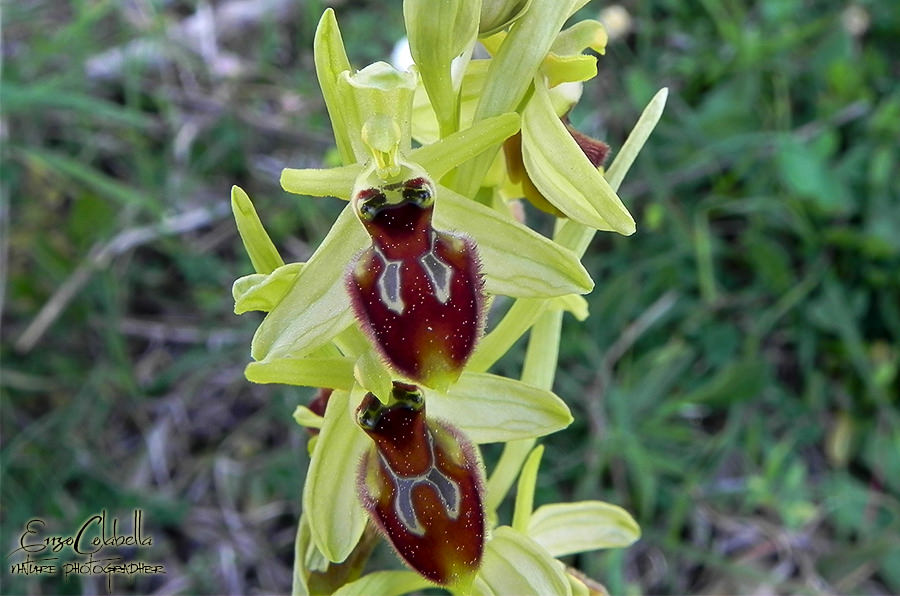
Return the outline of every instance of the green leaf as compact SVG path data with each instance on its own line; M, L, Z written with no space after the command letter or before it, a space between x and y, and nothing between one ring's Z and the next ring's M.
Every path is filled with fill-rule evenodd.
M719 369L716 373L705 381L701 386L678 400L687 403L700 403L715 406L724 406L733 405L759 396L771 383L766 364L762 360L746 359L732 362Z
M584 501L573 503L561 503L542 506L535 510L528 525L528 535L555 557L600 549L625 547L635 542L640 536L640 529L630 514L620 507L600 501Z
M295 194L319 197L333 196L345 200L349 200L356 179L363 170L362 164L354 164L335 168L323 169L301 169L283 168L280 181L283 190Z
M348 204L335 222L328 234L303 268L291 289L262 322L253 339L251 354L255 360L271 360L300 356L328 342L338 333L353 323L352 311L344 280L345 271L358 252L368 244L368 237L352 209Z
M523 112L522 129L523 160L529 176L543 196L551 203L572 219L590 227L600 230L612 230L624 235L629 235L635 232L635 222L621 201L599 170L589 161L555 112L545 85L536 79L534 93Z
M516 380L485 373L464 372L457 383L450 387L447 393L437 393L429 397L427 404L429 415L446 420L459 428L475 443L501 442L546 435L568 426L573 420L568 408L562 400L550 391L536 388Z
M344 357L310 357L304 358L277 358L249 363L244 371L247 379L253 382L262 384L273 383L348 390L353 386L354 359Z
M57 176L65 176L86 187L127 207L140 207L150 213L158 213L162 208L160 198L147 193L139 188L125 184L116 178L88 165L84 160L71 157L60 152L32 149L6 144L26 160L35 171L51 171Z
M481 0L443 0L437 3L430 0L405 0L403 4L404 19L409 40L410 52L421 74L423 83L440 122L441 136L446 136L459 129L459 81L454 82L451 67L464 70L465 64L454 64L457 58L465 62L469 60L477 38L481 4Z
M439 186L434 219L436 228L453 231L458 230L470 235L477 243L485 277L485 290L490 293L529 298L558 296L573 293L589 293L594 284L583 266L573 253L525 226L485 206L464 197L443 186Z
M536 542L507 526L502 526L495 529L492 537L486 546L481 568L474 582L475 593L481 596L505 596L509 595L524 596L545 596L550 595L571 596L571 587L562 570L563 566L556 561Z
M342 72L351 70L333 8L327 8L323 14L317 27L314 39L314 58L316 73L333 128L337 147L343 163L350 164L357 161L349 136L343 107L338 89L338 78Z
M545 448L540 445L531 451L522 469L518 480L512 527L517 531L525 534L531 517L537 477L541 459Z
M435 180L439 180L448 172L464 162L501 143L519 130L520 120L519 115L513 112L504 114L481 121L466 129L452 134L435 143L417 148L410 153L409 158L426 169Z
M371 441L357 426L349 414L349 393L345 391L334 391L329 399L325 414L325 420L312 456L303 495L303 510L308 515L313 542L322 554L333 562L340 562L346 559L359 541L368 518L357 496L356 480L357 466L365 450L371 446Z
M232 292L235 303L234 312L240 314L250 311L261 311L268 312L273 309L289 290L297 278L304 265L303 263L290 263L277 268L268 274L257 273L241 277L234 282Z
M426 589L435 585L417 573L409 571L388 570L390 571L378 571L367 574L353 582L346 584L336 591L332 596L395 596Z

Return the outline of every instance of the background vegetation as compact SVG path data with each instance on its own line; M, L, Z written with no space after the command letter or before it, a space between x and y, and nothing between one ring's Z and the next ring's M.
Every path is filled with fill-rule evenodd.
M900 593L900 421L898 373L900 354L900 12L891 0L635 1L622 2L632 19L631 31L613 40L572 121L616 148L656 88L670 87L668 111L620 193L640 225L635 237L598 236L585 260L597 283L586 324L567 321L556 388L577 415L573 427L549 439L537 502L601 497L633 511L644 529L644 538L629 550L587 555L573 562L617 593ZM305 260L340 208L338 201L297 199L277 187L280 168L318 165L333 141L311 65L312 36L324 1L144 0L132 2L9 0L2 3L2 326L2 548L12 551L27 519L41 516L56 533L69 533L102 507L130 527L130 509L142 507L153 548L133 555L167 565L167 575L115 583L120 592L255 593L289 591L293 535L306 463L305 435L289 416L312 390L249 384L242 377L258 315L233 316L229 290L233 278L251 272L227 208L230 184L247 188L286 260ZM403 30L399 1L334 2L354 64L383 59ZM12 578L5 560L3 593L98 593L104 579ZM499 366L513 372L522 347ZM582 15L593 18L605 5L594 1Z

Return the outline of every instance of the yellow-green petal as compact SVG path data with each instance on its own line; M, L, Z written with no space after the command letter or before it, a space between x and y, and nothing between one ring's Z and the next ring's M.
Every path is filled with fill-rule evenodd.
M513 345L534 323L545 309L550 305L546 299L531 299L521 298L516 300L500 321L478 343L467 365L467 369L474 372L482 372L487 370L506 353Z
M347 133L353 146L356 161L363 162L372 156L371 149L363 140L363 128L374 115L382 124L389 122L397 127L397 151L401 154L407 154L411 147L411 123L412 103L416 87L417 77L415 72L401 72L384 62L376 62L355 73L343 72L338 78L338 90L340 94Z
M232 186L231 204L237 227L246 250L257 273L268 274L285 264L281 258L264 228L248 195L239 186Z
M481 13L479 24L479 36L484 37L492 35L508 27L521 17L530 6L533 0L482 0Z
M601 54L605 53L605 49L608 38L604 27L599 21L587 19L579 22L572 26L560 32L551 46L550 52L558 56L577 55L589 48Z
M589 305L587 301L583 296L575 294L570 294L554 298L551 304L551 308L556 308L570 313L579 321L584 321L589 315Z
M304 264L300 263L290 263L277 268L268 274L253 274L239 278L233 283L232 292L235 303L234 309L235 315L250 311L270 312L284 296L296 280Z
M573 220L598 230L612 230L628 236L636 231L634 220L599 170L591 164L554 111L546 86L542 82L535 80L535 93L523 113L522 132L523 161L532 181L545 198Z
M580 82L588 80L597 75L597 66L596 59L592 56L585 55L561 56L550 54L543 64L542 71L547 78L547 86L552 88L562 83L571 82Z
M354 359L345 357L299 357L295 358L275 358L249 363L245 370L245 377L252 382L264 384L273 383L348 390L353 386Z
M560 0L551 2L534 2L527 12L512 27L490 64L486 83L483 89L474 117L475 121L515 110L524 98L539 67L562 26L568 18L573 3ZM474 195L490 166L494 154L486 154L461 166L457 190L468 196Z
M367 349L357 360L353 369L353 374L358 384L368 392L372 392L382 403L387 404L392 394L392 380L390 371L373 349Z
M600 501L584 501L572 503L560 503L542 506L533 512L528 527L528 535L555 557L607 548L617 548L629 546L640 537L640 528L629 513L620 507Z
M476 108L487 77L488 69L491 59L471 60L463 76L460 91L460 128L466 128L472 125ZM413 105L413 138L424 145L433 144L441 139L437 117L431 105L423 86L419 86L416 92Z
M353 164L348 166L326 169L300 169L286 168L282 170L280 182L283 189L289 193L319 197L332 196L349 201L352 188L356 179L363 170L362 164Z
M503 141L519 131L520 118L518 114L511 112L481 121L466 129L450 135L433 144L423 146L412 151L409 156L410 161L417 163L427 170L434 180L438 180L451 170L466 161L493 147L499 146Z
M324 423L324 417L321 416L315 413L307 407L299 404L295 409L293 416L294 419L297 424L306 428L321 429Z
M349 392L336 390L329 399L325 414L325 420L312 456L303 495L303 510L309 517L312 539L319 551L332 562L340 562L346 559L359 541L366 523L367 516L357 496L356 481L357 466L364 452L371 442L348 414Z
M642 112L636 124L605 174L606 179L614 190L618 189L621 183L643 146L646 142L662 115L669 89L664 88L657 92ZM570 220L558 223L554 239L561 244L571 249L579 256L584 254L594 234L594 230L586 228L577 222Z

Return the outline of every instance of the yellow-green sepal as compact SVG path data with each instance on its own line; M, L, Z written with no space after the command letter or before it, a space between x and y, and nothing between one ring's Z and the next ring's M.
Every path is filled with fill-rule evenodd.
M342 72L349 71L351 67L347 57L342 38L333 9L327 8L321 17L314 38L314 59L317 76L333 128L336 144L343 163L350 164L357 161L349 135L344 106L338 90L338 78Z
M346 391L334 391L328 401L324 422L311 459L303 494L303 508L309 519L312 540L317 548L330 562L341 562L347 558L361 538L367 519L366 513L358 499L356 482L357 464L371 443L349 414L350 393Z
M263 226L253 205L247 193L237 186L233 186L231 194L231 206L238 230L241 238L255 271L261 274L268 274L285 264Z
M586 226L600 230L612 230L627 236L635 232L635 223L628 211L599 170L589 161L557 115L554 110L545 83L539 78L535 79L534 94L523 112L522 131L523 162L533 183L547 200L572 219Z

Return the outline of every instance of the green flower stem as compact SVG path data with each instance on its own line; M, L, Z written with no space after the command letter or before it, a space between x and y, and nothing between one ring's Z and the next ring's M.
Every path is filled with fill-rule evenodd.
M468 368L473 371L484 372L494 365L537 320L540 315L548 306L548 301L543 299L516 299L505 315L490 332L483 337L479 343L468 364Z
M540 316L531 331L521 378L523 382L542 389L551 390L554 381L558 356L563 310L547 310ZM507 442L500 459L489 479L487 485L486 509L492 514L504 499L535 442L535 438Z
M500 458L487 483L485 506L489 515L493 515L504 499L516 478L523 463L532 449L536 441L534 438L511 441L506 443Z
M512 527L523 534L527 533L533 507L533 502L539 466L544 450L544 446L540 445L532 450L525 463L519 476L513 516Z

